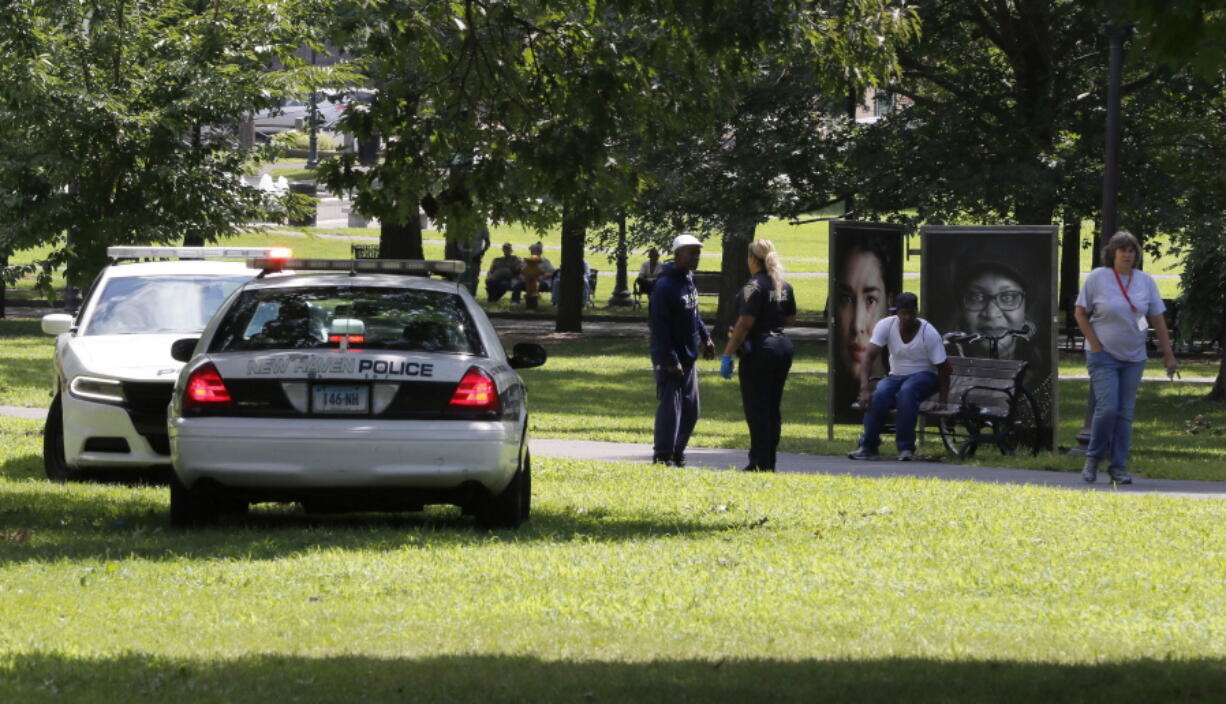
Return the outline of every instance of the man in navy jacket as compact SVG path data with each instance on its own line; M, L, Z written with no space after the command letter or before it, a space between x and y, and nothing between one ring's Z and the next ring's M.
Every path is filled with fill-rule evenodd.
M681 234L673 240L674 261L664 265L651 293L649 307L651 337L650 346L659 403L655 418L653 462L683 467L685 463L685 450L699 414L699 391L695 365L701 340L704 359L714 359L714 344L699 315L697 293L691 274L699 263L702 242L691 234Z

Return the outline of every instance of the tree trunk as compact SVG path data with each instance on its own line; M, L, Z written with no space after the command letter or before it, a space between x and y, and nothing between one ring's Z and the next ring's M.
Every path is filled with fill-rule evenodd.
M380 258L395 259L424 259L420 218L417 214L419 210L419 200L415 197L407 197L404 201L407 205L406 211L412 213L405 223L390 222L386 220L381 220L379 251Z
M747 261L748 247L754 236L756 229L756 222L751 219L738 219L732 221L723 238L723 254L720 268L721 276L719 301L714 332L717 348L721 347L727 340L730 329L735 323L737 312L735 308L736 294L749 278L749 272Z
M1226 402L1226 315L1224 315L1222 321L1223 325L1220 329L1218 341L1221 354L1219 361L1219 370L1213 387L1206 397L1206 400L1221 402Z
M568 208L563 214L562 223L562 231L561 280L553 282L556 289L558 302L555 326L556 332L582 332L582 314L584 298L583 264L586 233L586 223Z

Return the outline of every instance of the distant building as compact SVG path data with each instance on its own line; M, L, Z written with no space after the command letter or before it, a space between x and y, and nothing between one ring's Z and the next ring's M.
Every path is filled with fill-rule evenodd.
M857 122L866 123L872 123L897 111L905 109L914 103L910 98L881 89L871 87L866 89L860 102L857 106L855 118Z

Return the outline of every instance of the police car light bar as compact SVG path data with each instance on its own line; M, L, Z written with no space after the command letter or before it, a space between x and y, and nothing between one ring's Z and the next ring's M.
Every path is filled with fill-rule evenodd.
M275 259L284 259L292 256L292 250L284 247L187 247L165 246L113 246L107 248L107 256L118 259L147 259L151 258L214 259L222 258L237 259L248 259L254 257L263 257Z
M466 270L465 262L454 260L347 259L328 259L256 257L248 260L248 268L261 269L267 272L272 272L290 269L297 271L327 271L367 273L385 273L419 275L442 274L459 275Z

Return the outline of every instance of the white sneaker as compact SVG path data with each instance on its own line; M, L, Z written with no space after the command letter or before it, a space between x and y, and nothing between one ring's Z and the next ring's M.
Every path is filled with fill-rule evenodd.
M905 449L900 451L898 458L899 461L914 461L914 452L909 449Z

